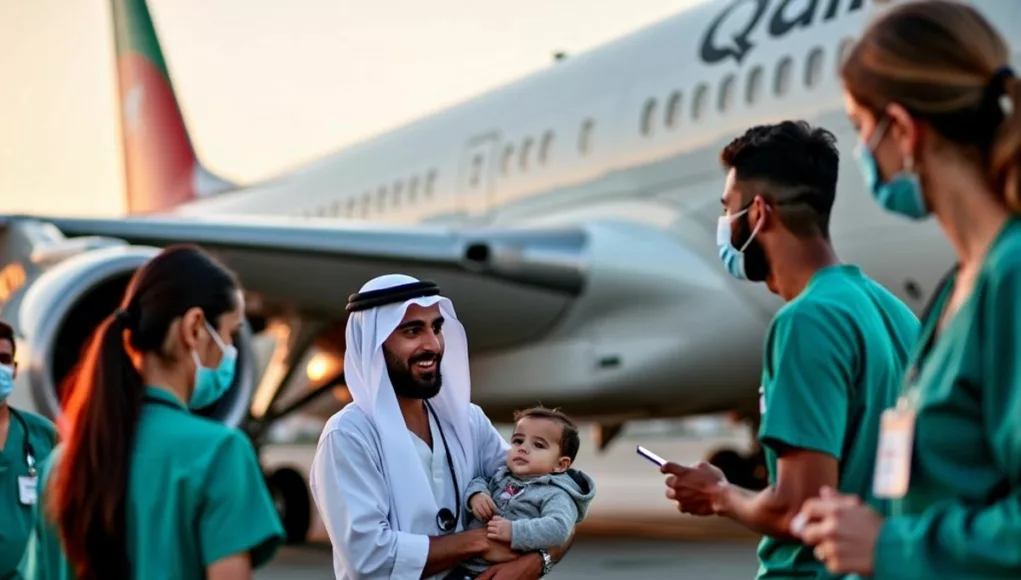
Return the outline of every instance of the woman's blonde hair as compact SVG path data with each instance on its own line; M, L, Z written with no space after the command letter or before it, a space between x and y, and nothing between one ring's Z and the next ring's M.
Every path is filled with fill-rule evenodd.
M869 26L843 63L841 73L846 89L858 103L880 117L889 103L898 103L916 118L927 122L944 138L954 143L976 149L981 156L990 183L1013 213L1021 213L1018 182L1021 159L1021 82L1009 68L1010 49L1004 39L977 10L967 5L947 0L932 0L899 5L890 9ZM1004 96L1010 101L1006 108L1001 104Z

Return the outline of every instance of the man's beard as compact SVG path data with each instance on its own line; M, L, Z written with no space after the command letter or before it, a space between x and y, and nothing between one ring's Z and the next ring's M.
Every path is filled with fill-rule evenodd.
M430 353L425 353L414 356L406 362L399 360L384 348L383 351L388 373L395 393L399 397L417 399L431 399L438 394L442 386L442 378L440 370L441 355ZM421 379L415 377L410 367L419 361L435 359L434 370L423 374Z
M748 280L754 282L764 282L770 274L770 265L764 249L759 243L758 239L753 239L743 251L745 275ZM745 244L751 235L752 229L748 220L748 213L738 219L734 232L734 237L731 244L736 248L740 248Z

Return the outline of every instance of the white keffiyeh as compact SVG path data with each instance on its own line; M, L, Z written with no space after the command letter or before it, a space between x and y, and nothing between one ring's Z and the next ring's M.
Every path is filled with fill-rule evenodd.
M456 316L451 300L440 296L425 296L354 312L350 315L346 332L345 377L353 402L373 423L381 439L385 474L400 531L437 536L442 533L436 524L436 514L444 506L456 514L456 506L437 505L426 473L420 468L421 463L399 407L386 367L382 344L400 324L410 304L428 307L437 304L444 319L443 333L445 344L440 366L442 386L438 395L428 401L440 419L453 462L458 486L463 490L475 472L475 450L469 419L470 381L466 333ZM359 289L361 293L417 282L413 277L395 274L374 278Z

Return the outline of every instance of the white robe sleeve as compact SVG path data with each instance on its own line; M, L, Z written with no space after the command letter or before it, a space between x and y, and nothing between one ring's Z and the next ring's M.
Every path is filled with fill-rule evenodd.
M389 509L387 480L372 457L375 444L355 429L339 427L323 435L318 445L310 474L310 489L334 549L334 557L340 559L349 577L364 579L416 580L421 578L427 559L429 548L429 536L398 531L390 528L387 516Z
M510 446L493 425L482 409L476 405L472 404L471 408L476 437L476 445L479 471L476 476L491 478L500 467L506 465L507 456Z

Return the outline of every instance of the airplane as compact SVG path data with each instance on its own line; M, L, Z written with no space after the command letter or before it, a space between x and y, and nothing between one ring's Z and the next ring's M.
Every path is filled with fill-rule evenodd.
M604 449L630 420L728 412L756 424L763 333L781 301L763 287L731 279L719 261L714 237L724 176L718 160L719 149L750 126L797 117L835 133L841 151L840 182L830 231L837 250L919 312L954 256L933 221L917 224L885 213L869 198L851 153L857 139L844 114L837 66L865 24L887 2L859 0L736 0L706 2L590 51L555 59L547 68L262 183L236 185L211 173L197 159L145 0L112 0L128 215L116 218L10 215L0 218L0 318L17 328L21 370L12 403L58 418L59 389L88 335L117 305L131 274L161 247L178 242L197 242L237 272L247 292L248 322L239 339L239 373L228 396L202 414L245 430L260 450L270 426L328 392L342 405L345 299L371 277L395 271L438 282L467 329L471 351L472 397L494 421L507 420L514 409L540 402L595 424L597 444ZM304 475L288 466L266 475L291 540L302 541L308 531L310 507ZM762 483L762 454L723 449L710 457L732 481ZM1019 37L1021 3L1009 0L975 0L1008 39ZM314 351L325 357L319 382L298 377L299 365ZM256 366L253 343L268 335L275 343L264 369Z

